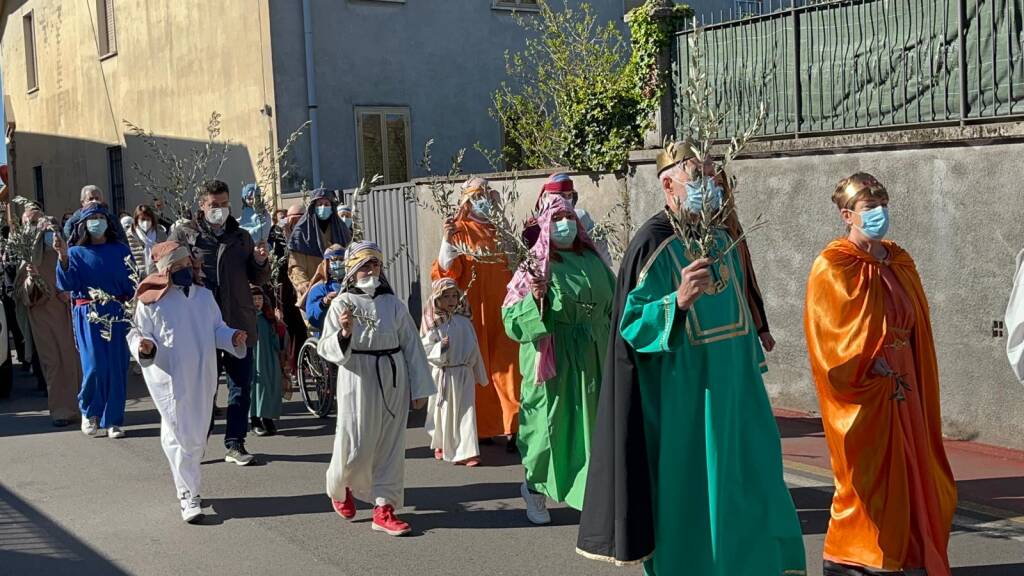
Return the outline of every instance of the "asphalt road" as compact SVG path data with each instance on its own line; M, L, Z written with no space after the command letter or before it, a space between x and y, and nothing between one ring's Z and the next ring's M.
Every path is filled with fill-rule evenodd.
M242 468L222 462L222 422L210 442L203 468L203 500L213 512L200 527L182 524L168 466L159 445L159 418L137 376L130 385L126 439L86 438L76 429L52 429L41 398L31 396L29 382L19 379L14 400L0 402L0 574L41 576L245 574L356 575L414 574L418 576L467 574L508 575L548 574L593 576L641 573L638 568L617 568L581 558L574 553L578 512L559 507L552 509L553 526L536 528L527 522L518 489L522 473L515 456L506 455L502 446L483 446L486 465L472 470L433 461L417 417L407 434L406 500L410 505L403 516L415 529L409 538L392 538L370 530L368 509L362 508L354 523L345 522L332 511L324 491L324 476L331 454L334 420L319 420L303 412L300 402L289 403L277 438L251 438L248 447L264 461L259 467ZM1024 576L1024 523L973 516L959 513L950 547L955 576ZM798 469L786 472L803 523L810 575L819 575L822 540L827 525L830 490L828 479Z

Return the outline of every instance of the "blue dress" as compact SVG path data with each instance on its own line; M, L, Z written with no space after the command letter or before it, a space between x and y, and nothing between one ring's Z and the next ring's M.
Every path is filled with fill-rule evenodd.
M73 327L83 370L83 379L79 397L79 406L84 418L100 417L100 428L123 425L126 394L126 377L129 359L129 352L126 338L129 328L126 322L118 322L113 325L108 339L103 336L104 326L88 321L89 305L82 300L89 300L89 288L98 288L119 299L128 300L134 295L135 287L129 275L129 267L132 257L129 247L121 242L109 242L102 244L69 247L67 270L57 264L57 285L59 290L70 292L76 304L73 310ZM124 315L123 306L119 301L95 306L98 315L121 319Z

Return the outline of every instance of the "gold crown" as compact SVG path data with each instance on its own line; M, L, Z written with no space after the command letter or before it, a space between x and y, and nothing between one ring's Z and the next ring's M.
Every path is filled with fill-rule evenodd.
M665 144L664 148L658 155L656 159L657 172L659 175L665 170L682 162L696 157L693 148L692 141L688 139L680 141L670 141Z

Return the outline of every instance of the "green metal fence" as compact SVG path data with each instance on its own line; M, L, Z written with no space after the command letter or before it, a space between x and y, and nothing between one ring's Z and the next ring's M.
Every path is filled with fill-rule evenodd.
M776 136L883 129L941 123L951 124L1024 115L1024 0L841 0L805 6L794 6L752 18L704 26L702 40L707 75L715 93L713 108L729 111L731 121L722 127L721 137L731 136L745 128L762 101L767 105L767 116L761 135ZM687 82L690 30L677 33L672 57L677 98ZM685 110L676 105L676 128L686 126Z

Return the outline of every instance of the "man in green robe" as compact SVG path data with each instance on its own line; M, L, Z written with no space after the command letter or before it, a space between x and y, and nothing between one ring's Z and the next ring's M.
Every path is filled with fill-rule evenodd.
M718 261L697 258L675 235L667 210L649 219L632 240L620 268L612 319L617 330L611 339L592 444L592 455L577 548L583 556L623 564L643 563L648 576L775 576L805 574L805 557L799 521L783 478L780 440L762 380L764 358L745 297L743 269L734 250ZM680 143L659 156L658 168L667 206L697 212L714 194L704 194L703 173L687 143ZM715 232L719 253L730 243L725 230Z

